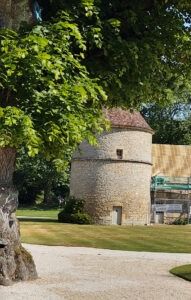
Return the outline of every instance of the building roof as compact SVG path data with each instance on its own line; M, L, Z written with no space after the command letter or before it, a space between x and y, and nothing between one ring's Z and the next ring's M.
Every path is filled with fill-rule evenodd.
M139 112L133 111L135 112L131 112L128 110L123 109L119 108L113 108L111 109L106 109L105 112L106 117L111 121L112 127L132 128L137 129L141 131L147 131L153 133L153 131Z
M177 145L157 144L153 144L152 147L152 161L153 165L152 170L152 176L156 176L156 175L160 176L179 177L191 177L191 146L189 145Z

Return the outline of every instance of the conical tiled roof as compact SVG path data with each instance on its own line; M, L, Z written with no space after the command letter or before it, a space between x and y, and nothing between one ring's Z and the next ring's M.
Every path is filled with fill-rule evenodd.
M142 131L146 131L152 133L154 132L139 112L133 111L135 112L130 112L129 110L125 110L120 108L113 108L111 109L107 109L105 110L105 114L107 119L111 121L112 127L116 127L129 128L136 129Z

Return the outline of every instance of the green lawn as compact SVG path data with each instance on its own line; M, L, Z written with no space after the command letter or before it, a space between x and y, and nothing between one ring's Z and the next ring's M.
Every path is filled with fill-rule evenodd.
M191 264L187 265L185 265L177 267L174 268L170 270L170 274L171 272L172 274L182 278L186 280L191 281Z
M57 209L42 209L36 208L38 209L33 208L29 209L19 208L21 209L17 209L16 215L18 216L27 217L42 217L54 219L58 219L57 216L59 212L59 210Z
M37 222L21 222L21 232L22 242L28 243L49 245L79 246L111 249L118 250L143 251L166 252L178 252L191 253L191 226L138 226L129 226L125 227L117 226L76 225L68 224L44 222L45 223Z

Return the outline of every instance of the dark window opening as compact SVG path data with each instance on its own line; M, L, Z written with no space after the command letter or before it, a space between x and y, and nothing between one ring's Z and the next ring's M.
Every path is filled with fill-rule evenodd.
M117 149L116 151L117 157L118 159L122 159L123 157L123 150L121 149Z

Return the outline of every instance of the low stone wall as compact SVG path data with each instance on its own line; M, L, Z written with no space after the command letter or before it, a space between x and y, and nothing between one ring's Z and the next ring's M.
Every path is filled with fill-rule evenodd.
M189 217L191 204L191 193L187 191L177 191L173 190L175 191L163 191L151 192L151 203L153 208L151 214L151 222L155 223L157 222L156 213L153 206L154 204L161 205L182 205L182 211L176 211L158 212L158 214L163 214L163 221L161 220L162 223L167 224L171 224L179 219L187 221Z

